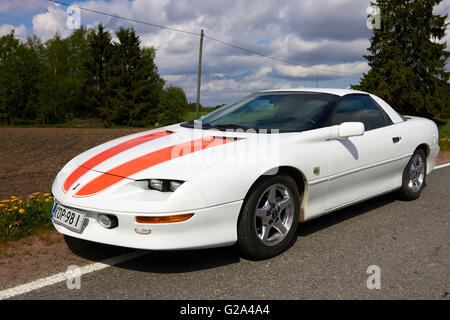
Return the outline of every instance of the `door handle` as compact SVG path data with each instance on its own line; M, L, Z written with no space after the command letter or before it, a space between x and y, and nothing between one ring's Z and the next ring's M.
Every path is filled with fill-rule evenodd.
M392 138L393 142L394 143L398 143L401 139L401 137L394 137Z

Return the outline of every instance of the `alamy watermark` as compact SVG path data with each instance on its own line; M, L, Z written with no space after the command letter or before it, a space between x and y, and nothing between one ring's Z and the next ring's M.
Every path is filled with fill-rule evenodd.
M66 25L69 30L75 30L79 28L81 24L81 11L79 7L75 5L72 5L67 8L66 12L68 16L66 20Z
M66 281L66 285L68 289L81 289L81 270L79 266L75 265L69 265L66 271L66 275L67 279Z
M367 279L366 284L368 289L372 290L375 289L381 289L381 270L379 266L377 265L371 265L366 269L366 273L370 275Z

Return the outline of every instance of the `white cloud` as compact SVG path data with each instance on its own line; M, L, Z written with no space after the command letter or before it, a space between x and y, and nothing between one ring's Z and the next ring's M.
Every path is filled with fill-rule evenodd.
M13 11L18 11L22 12L27 11L32 11L45 8L48 3L48 1L44 0L1 0L0 3L0 13L10 13Z
M263 54L315 68L349 72L364 72L369 68L362 57L369 45L370 30L366 28L366 9L371 0L321 0L319 5L317 1L307 0L296 1L292 0L233 0L222 1L198 0L88 0L73 3L86 8L197 33L203 28L208 35ZM321 80L334 79L332 85L338 85L342 77L341 87L347 86L350 78L343 74L313 70L282 63L233 48L205 38L204 42L202 84L202 103L212 106L257 90L315 85L315 77L318 72ZM88 27L93 27L102 22L108 30L116 30L121 26L134 27L141 40L142 45L156 47L156 64L167 83L183 87L190 101L195 100L197 79L198 37L106 16L86 11L81 11L81 23ZM47 10L33 16L33 32L45 40L58 31L63 38L72 32L66 28L66 7L52 5ZM14 2L1 0L0 11ZM446 12L448 6L441 4L438 10Z
M15 37L16 37L24 41L27 37L27 33L26 26L23 24L18 25L20 26L15 26L8 24L2 24L4 25L0 25L0 36L2 36L10 33L12 29L13 30L14 30Z
M55 35L55 33L59 33L61 37L66 37L71 34L71 30L67 28L66 23L68 16L66 12L65 8L58 6L50 6L47 8L47 12L35 15L32 20L34 33L38 36L43 40L47 40Z
M366 72L370 69L366 61L359 61L361 62L345 63L332 65L328 65L320 64L308 67L285 65L280 64L274 66L274 75L280 77L285 77L294 79L297 78L315 78L317 74L322 79L331 79L341 77L346 75L350 73L354 73L356 74ZM333 69L333 72L328 71Z

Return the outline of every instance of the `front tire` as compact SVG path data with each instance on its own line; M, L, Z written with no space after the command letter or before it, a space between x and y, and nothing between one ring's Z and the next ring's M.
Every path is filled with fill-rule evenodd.
M247 199L244 203L242 212L238 224L238 237L237 248L245 255L255 259L265 259L273 257L288 249L294 242L296 238L296 230L299 219L300 204L298 187L292 177L285 175L264 177L256 186L252 188Z
M420 149L415 151L403 172L402 180L402 184L401 188L397 192L398 197L403 200L409 201L417 199L420 195L425 185L426 181L426 156L424 151Z

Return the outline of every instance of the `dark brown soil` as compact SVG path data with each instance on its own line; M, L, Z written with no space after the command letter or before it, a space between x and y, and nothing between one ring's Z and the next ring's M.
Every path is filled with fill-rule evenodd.
M450 150L441 150L439 154L436 163L437 165L446 163L450 162Z
M99 144L115 138L145 130L146 129L125 129L49 128L0 128L0 200L8 198L14 195L20 197L26 196L34 192L50 192L53 181L59 170L72 158L82 152Z

